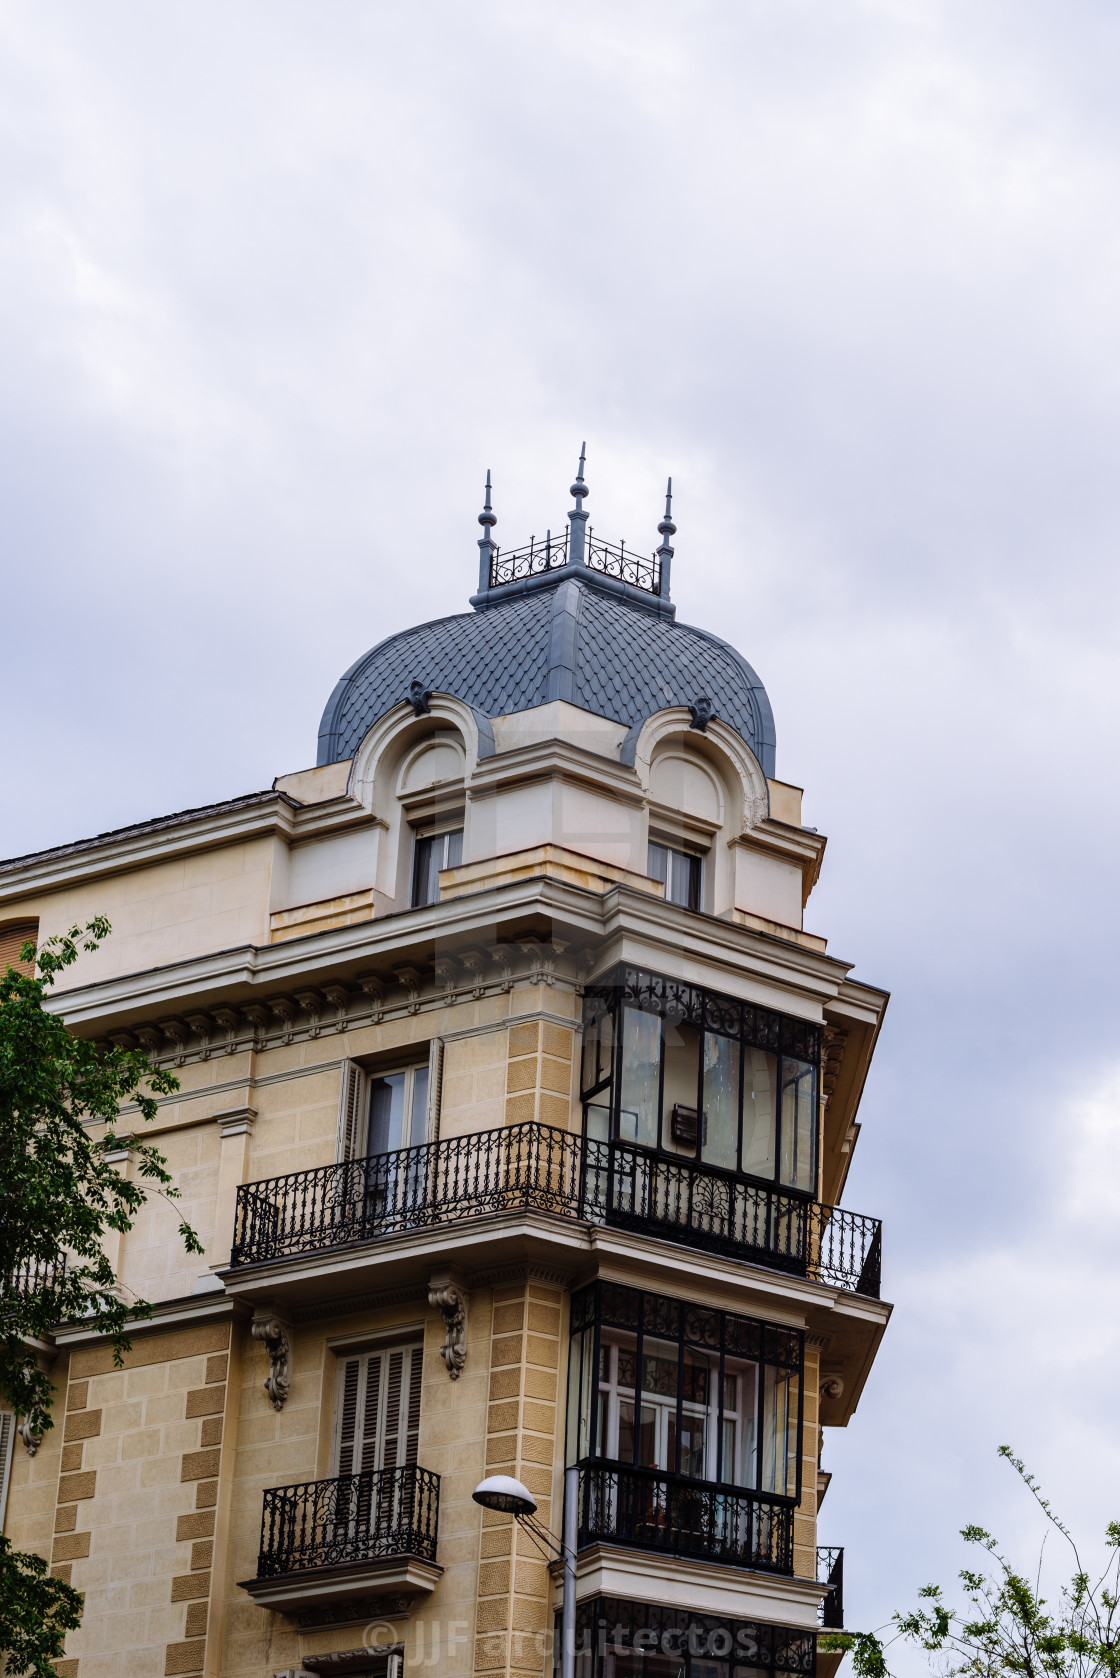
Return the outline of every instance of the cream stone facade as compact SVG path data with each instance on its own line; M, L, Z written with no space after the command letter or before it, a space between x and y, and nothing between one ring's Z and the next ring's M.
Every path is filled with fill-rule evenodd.
M120 1367L82 1324L60 1325L49 1349L58 1423L32 1454L10 1426L4 1530L85 1593L85 1615L59 1670L69 1678L437 1671L448 1678L541 1678L555 1669L561 1573L525 1527L471 1499L485 1475L510 1474L529 1488L544 1528L561 1532L566 1466L578 1469L577 1672L584 1678L727 1678L815 1670L818 1623L839 1623L836 1554L817 1564L822 1429L851 1421L890 1312L879 1296L879 1224L838 1207L859 1127L855 1117L887 999L802 923L826 842L801 822L801 790L775 777L770 709L754 671L720 641L676 623L669 597L671 518L652 562L590 540L581 469L564 544L500 554L487 504L475 611L389 639L353 668L330 700L316 766L280 776L270 790L0 864L0 930L33 926L39 939L101 913L113 936L69 973L54 1002L77 1033L140 1046L181 1081L153 1124L207 1256L189 1259L175 1233L180 1209L155 1198L115 1251L122 1287L156 1304Z

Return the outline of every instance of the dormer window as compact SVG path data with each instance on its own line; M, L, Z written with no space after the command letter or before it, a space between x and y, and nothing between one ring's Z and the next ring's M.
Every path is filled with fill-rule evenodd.
M674 848L665 843L651 840L649 844L647 870L650 877L663 883L665 887L665 900L696 911L701 908L702 858L698 853Z
M442 870L459 866L462 860L463 828L461 826L440 832L416 836L414 846L411 901L411 907L419 907L439 901L439 875Z

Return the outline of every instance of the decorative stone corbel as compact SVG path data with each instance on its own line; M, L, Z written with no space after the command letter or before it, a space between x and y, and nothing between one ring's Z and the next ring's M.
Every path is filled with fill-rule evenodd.
M508 944L498 943L489 947L489 953L493 961L500 968L501 988L504 993L512 992L514 985L514 975L512 963L512 954L514 947Z
M175 1050L175 1065L182 1066L185 1062L188 1042L191 1034L189 1026L182 1020L175 1018L171 1018L160 1022L160 1027L163 1033L174 1046Z
M317 1038L320 1032L320 1017L322 1010L322 999L316 991L309 990L296 993L296 999L300 1006L309 1015L309 1023L308 1034L310 1038Z
M253 1337L263 1342L270 1361L270 1372L263 1383L274 1409L280 1411L283 1407L289 1392L291 1374L290 1367L290 1342L284 1325L274 1316L269 1313L262 1313L252 1323L251 1332Z
M595 946L587 946L579 952L575 967L575 995L582 996L585 992L587 981L598 957L599 951Z
M187 1023L198 1038L200 1043L200 1059L204 1061L209 1060L211 1051L210 1046L213 1023L209 1016L201 1013L187 1015Z
M454 959L448 956L436 956L433 960L433 964L437 977L444 990L444 1000L447 1005L451 1004L455 999L458 975L458 967Z
M332 1029L336 1032L342 1032L346 1026L347 1013L350 996L349 990L344 986L334 983L323 986L323 992L327 999L336 1010L336 1015Z
M37 1452L41 1444L42 1436L32 1431L28 1418L21 1418L17 1427L17 1431L22 1439L28 1455L33 1457Z
M162 1032L153 1025L141 1025L136 1028L136 1036L151 1058L158 1061L163 1051L164 1043Z
M529 983L553 986L557 961L567 946L564 942L556 940L546 941L533 939L521 942L520 947L529 960Z
M228 1007L223 1006L214 1008L212 1012L213 1017L226 1033L226 1040L225 1053L230 1056L235 1052L237 1036L240 1024L240 1017L236 1010Z
M471 975L472 998L479 999L484 995L486 980L485 976L490 960L484 951L474 948L469 948L459 952L459 959Z
M429 1283L429 1304L440 1312L444 1320L446 1336L440 1352L451 1380L458 1380L465 1363L469 1301L469 1294L458 1276L452 1271L433 1273Z
M398 981L406 990L408 994L408 1011L410 1015L418 1013L420 1006L420 993L423 980L419 970L411 966L394 967L394 973Z
M369 998L370 1024L379 1023L383 1015L385 992L385 983L377 975L370 974L359 977L358 982L362 992Z
M269 999L268 1005L271 1010L282 1022L282 1040L285 1045L291 1044L298 1010L297 1006L290 998L283 996Z
M250 1003L243 1005L241 1012L250 1021L253 1032L253 1039L252 1044L254 1051L258 1051L264 1047L268 1028L269 1010L261 1003Z

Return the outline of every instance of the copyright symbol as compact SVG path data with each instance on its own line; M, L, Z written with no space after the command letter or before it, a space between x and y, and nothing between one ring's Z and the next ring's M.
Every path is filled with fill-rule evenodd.
M395 1628L390 1623L383 1621L376 1621L368 1623L363 1632L363 1646L372 1649L378 1649L388 1647L396 1642Z

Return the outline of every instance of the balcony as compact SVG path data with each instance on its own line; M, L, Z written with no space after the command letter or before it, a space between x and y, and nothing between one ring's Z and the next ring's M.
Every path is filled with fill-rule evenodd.
M843 1581L844 1551L843 1547L818 1547L816 1552L817 1562L817 1582L829 1586L828 1594L822 1599L819 1614L820 1626L827 1630L842 1630L844 1625Z
M592 1141L539 1123L525 1123L260 1181L239 1187L231 1270L510 1213L529 1212L629 1230L774 1269L872 1299L880 1298L881 1221L822 1204L688 1160L659 1154L628 1143Z
M793 1504L767 1494L634 1467L595 1463L579 1467L578 1548L602 1542L716 1563L789 1575L793 1570Z
M442 1572L436 1561L440 1477L413 1464L265 1491L257 1576L241 1585L262 1606L298 1615L303 1623L313 1623L317 1614L333 1624L344 1623L349 1611L359 1620L371 1604L386 1596L404 1600L432 1592Z

